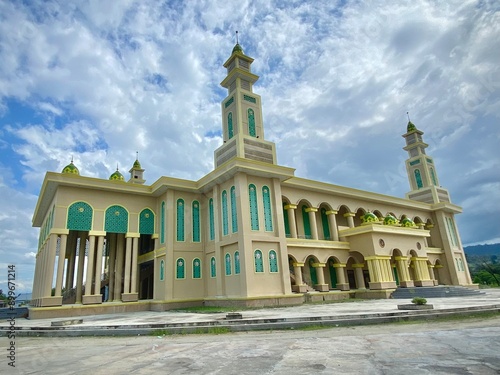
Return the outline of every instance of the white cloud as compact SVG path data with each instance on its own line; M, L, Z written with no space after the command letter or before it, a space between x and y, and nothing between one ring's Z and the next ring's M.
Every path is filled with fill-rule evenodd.
M256 59L252 70L261 77L254 89L262 96L266 138L276 142L279 163L297 168L299 176L402 196L409 188L403 163L406 156L400 135L405 132L406 110L423 135L435 159L441 184L449 189L456 204L463 204L465 211L459 220L464 242L482 242L498 237L498 231L485 223L487 219L474 213L476 208L500 198L494 190L498 183L498 120L500 116L500 17L494 3L474 1L434 2L358 2L244 1L237 3L222 1L159 2L130 0L117 2L84 1L78 5L49 1L41 5L12 2L0 2L0 117L12 115L12 102L31 108L42 116L6 122L0 131L0 147L9 158L0 159L0 171L5 171L2 188L14 191L19 201L34 200L46 170L59 171L73 158L83 175L107 178L119 164L121 172L129 171L137 150L149 184L162 175L196 179L212 169L213 150L221 144L220 102L227 93L219 85L225 74L223 65L235 42L234 30L240 30L240 41L246 53ZM30 236L32 243L10 243L20 255L34 250L37 244ZM34 208L12 203L7 212L17 212L21 206L26 220ZM31 232L28 221L16 223Z

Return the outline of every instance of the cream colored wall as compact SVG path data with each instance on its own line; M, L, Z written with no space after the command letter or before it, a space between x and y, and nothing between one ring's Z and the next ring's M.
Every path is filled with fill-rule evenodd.
M156 198L127 194L129 193L120 193L71 187L64 186L60 186L56 195L57 221L58 228L66 228L67 218L67 210L70 205L76 202L82 201L87 203L93 207L93 225L92 230L100 231L104 231L104 222L105 212L107 208L113 205L122 205L129 213L128 231L137 233L139 230L139 223L138 219L141 211L146 208L151 209L155 214L155 223L158 219Z
M384 215L392 211L399 219L403 214L412 219L419 217L424 223L428 219L432 219L430 212L418 208L404 207L392 204L371 200L367 197L363 196L362 192L353 190L353 194L357 194L359 197L352 197L338 196L333 194L329 194L288 186L287 187L286 182L282 185L282 195L293 204L299 205L303 200L309 202L312 207L318 208L322 205L334 210L339 210L342 206L346 206L350 211L354 213L360 208L366 211L372 211L378 210Z
M245 265L247 274L248 284L248 296L271 295L269 294L280 295L286 293L281 286L281 273L286 271L282 269L281 254L279 243L256 241L252 243L252 257L246 260L252 260ZM262 251L264 273L255 272L255 267L253 253L257 249ZM269 254L270 250L275 250L278 257L277 261L278 265L278 273L271 273L270 270Z

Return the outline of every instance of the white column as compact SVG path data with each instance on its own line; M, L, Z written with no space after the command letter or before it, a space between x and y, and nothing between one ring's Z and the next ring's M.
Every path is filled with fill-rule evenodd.
M356 283L357 285L357 289L366 289L366 286L364 280L363 270L364 264L353 264L352 266L355 272Z
M115 269L114 292L114 301L120 301L121 299L122 284L124 252L124 238L122 234L117 234L116 245L116 260Z
M94 268L94 262L95 240L95 236L90 234L89 238L88 259L87 264L85 290L85 296L89 296L93 294L92 291L92 284L94 271L93 266Z
M285 210L287 210L289 224L290 234L292 238L297 238L297 229L296 224L295 211L298 205L290 204L289 205L285 205Z
M96 260L95 265L96 263L95 272L95 287L94 294L101 294L100 292L101 284L102 262L103 245L104 241L104 236L98 236L98 239L96 255Z
M138 244L139 238L135 237L133 238L132 255L132 260L131 281L131 293L137 293L137 272Z
M123 293L127 294L130 293L130 276L131 266L132 238L130 237L126 237L126 249L125 260L124 281L124 289Z
M55 292L55 296L59 297L61 296L63 276L64 272L64 268L66 252L67 240L67 236L66 234L62 234L60 238L59 258L58 261L57 274Z
M107 248L108 247L109 264L108 269L109 267L109 282L108 287L109 285L108 301L113 301L114 299L115 272L116 264L116 234L108 234Z
M83 232L80 236L80 242L78 260L77 276L76 295L76 302L81 304L82 298L83 275L84 271L85 251L86 245L86 237Z
M304 211L308 213L311 227L311 234L313 239L318 240L318 233L316 217L316 213L319 209L311 207L310 208L306 208Z
M353 219L355 215L354 213L347 213L343 216L347 218L349 228L353 228L354 226L354 219Z
M50 234L47 258L46 278L44 281L44 297L50 297L51 295L52 283L54 274L54 270L56 253L58 234Z
M326 211L326 213L330 227L331 234L333 242L334 241L339 241L338 230L337 224L336 221L336 217L335 215L339 212L334 210L328 210L330 211Z

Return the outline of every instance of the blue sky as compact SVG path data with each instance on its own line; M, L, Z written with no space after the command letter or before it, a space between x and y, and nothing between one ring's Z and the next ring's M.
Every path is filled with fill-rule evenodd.
M440 182L465 212L456 218L464 244L500 242L500 226L495 219L500 201L500 63L500 6L495 1L311 1L134 1L48 1L40 2L0 0L0 187L3 209L0 215L0 287L4 287L8 263L17 265L19 291L30 291L39 229L31 228L31 219L45 171L60 171L73 158L82 175L106 178L118 167L127 173L138 151L148 184L163 175L197 180L213 168L213 151L222 143L220 103L227 93L219 84L226 74L222 66L234 46L236 29L246 54L254 58L253 70L260 78L253 90L262 96L266 139L276 142L279 164L296 168L297 176L403 197L409 189L404 163L407 155L403 149L407 110L429 145L428 153L434 157Z

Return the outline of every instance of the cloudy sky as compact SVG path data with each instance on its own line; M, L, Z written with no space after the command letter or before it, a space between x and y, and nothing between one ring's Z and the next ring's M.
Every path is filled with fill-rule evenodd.
M497 1L344 1L242 0L237 2L197 0L46 1L42 2L0 0L0 195L3 209L0 213L0 287L5 288L7 264L16 264L18 291L30 291L39 229L31 227L31 219L45 171L60 171L73 158L82 175L106 178L118 167L125 173L131 166L138 151L148 184L163 175L197 180L213 168L213 150L222 143L220 103L227 93L219 84L225 76L223 65L235 43L235 29L246 54L254 58L253 72L261 77L253 90L262 96L266 139L276 142L279 164L296 168L296 176L402 197L410 189L403 162L408 156L403 150L408 110L413 123L424 132L429 154L434 157L441 185L449 189L453 201L465 210L457 219L464 244L500 242L499 206L500 200L500 7Z

